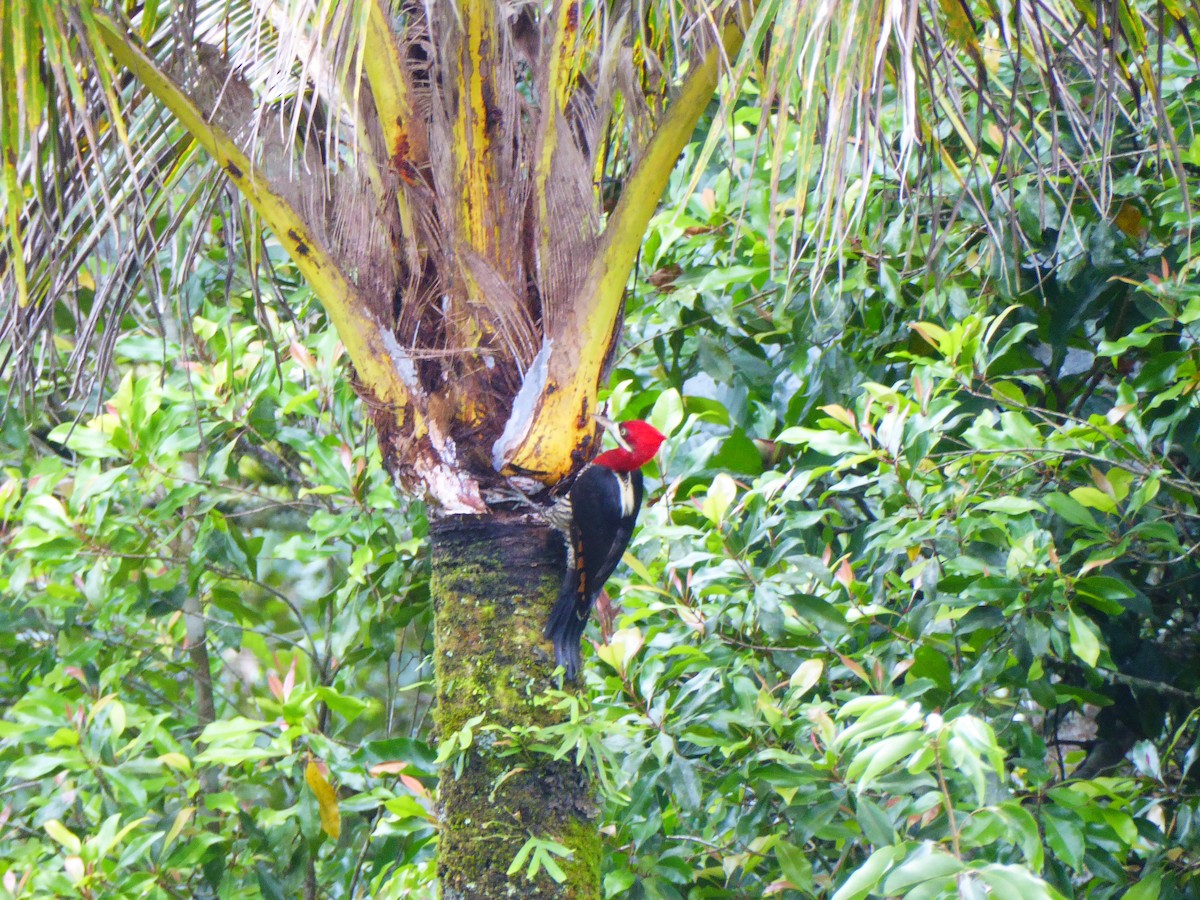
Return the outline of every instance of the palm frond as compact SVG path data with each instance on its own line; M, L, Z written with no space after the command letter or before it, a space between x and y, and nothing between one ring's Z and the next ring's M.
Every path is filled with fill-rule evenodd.
M1085 202L1106 218L1113 216L1113 163L1130 152L1130 140L1157 174L1185 180L1178 143L1159 97L1165 56L1198 64L1191 37L1200 21L1193 6L1122 1L1097 5L1079 0L1036 0L1010 5L951 0L857 0L827 5L795 0L773 0L759 5L743 56L723 96L726 117L739 101L738 87L749 77L764 89L755 140L774 177L790 162L798 173L788 196L772 196L770 229L786 238L786 258L775 258L780 272L796 275L805 259L807 283L819 283L830 266L837 267L861 221L872 183L893 185L897 215L914 214L931 223L930 250L967 210L999 253L1022 254L1042 239L1021 227L1014 205L1018 183L1034 178L1046 205L1060 210ZM728 129L712 131L699 163L704 166L720 140L732 137ZM953 193L918 191L943 178L956 185ZM965 169L950 163L964 147L973 163ZM797 128L778 127L785 117Z
M10 227L0 249L0 279L9 300L0 311L0 338L13 385L70 375L76 392L94 392L107 363L115 330L106 327L131 307L139 317L152 321L170 285L162 284L156 259L170 235L158 226L192 205L205 184L194 168L212 165L191 152L191 141L129 76L116 69L102 47L95 46L95 21L76 4L21 4L0 14L15 43L3 42L5 48L23 43L26 57L14 67L3 64L4 156L11 165L4 190L4 216ZM55 338L73 345L61 371Z

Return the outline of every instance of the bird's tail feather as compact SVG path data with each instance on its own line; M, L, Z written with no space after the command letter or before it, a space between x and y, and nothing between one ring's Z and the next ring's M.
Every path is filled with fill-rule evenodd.
M580 644L588 617L578 615L580 573L574 567L570 567L559 593L558 599L545 627L543 635L552 641L555 652L556 663L564 667L568 681L574 679L582 665Z

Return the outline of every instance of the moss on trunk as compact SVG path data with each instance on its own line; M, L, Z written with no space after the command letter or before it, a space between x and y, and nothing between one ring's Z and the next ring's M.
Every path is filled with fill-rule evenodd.
M553 653L541 633L561 581L564 553L561 538L544 525L519 515L451 516L433 526L433 582L438 737L443 741L477 716L482 716L458 778L453 763L446 764L439 786L441 825L438 866L444 900L475 898L599 898L600 843L597 806L586 774L571 762L540 755L502 756L494 733L484 730L488 723L509 728L552 724L559 714L534 702L553 683ZM572 849L572 858L560 861L568 879L560 886L543 873L532 883L521 873L509 878L505 872L521 847L532 836L556 841Z

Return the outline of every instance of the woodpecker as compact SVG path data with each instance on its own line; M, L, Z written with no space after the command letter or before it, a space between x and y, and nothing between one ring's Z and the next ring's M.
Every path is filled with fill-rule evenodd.
M582 664L580 642L591 610L604 585L618 564L630 540L643 496L642 468L657 452L666 438L646 421L634 420L618 424L596 416L615 436L619 446L600 455L578 475L564 501L559 502L550 520L566 536L568 551L567 571L555 605L543 634L553 642L557 664L564 666L567 680L573 680Z

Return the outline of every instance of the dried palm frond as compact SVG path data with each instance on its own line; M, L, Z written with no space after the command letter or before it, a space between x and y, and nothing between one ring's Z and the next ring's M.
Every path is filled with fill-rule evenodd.
M915 209L933 224L927 256L968 207L995 246L1026 241L1012 203L1013 171L1045 173L1042 190L1062 206L1082 198L1107 214L1112 200L1111 157L1117 132L1150 126L1166 167L1182 172L1177 145L1157 99L1164 49L1194 55L1195 8L1039 0L1010 6L955 0L787 0L587 4L574 0L502 4L473 0L198 0L159 4L154 22L114 1L106 12L61 0L15 4L0 0L1 46L21 49L11 64L0 65L5 198L0 272L8 289L0 334L14 384L46 376L58 359L50 342L57 309L76 323L71 369L98 355L101 373L116 329L111 313L131 305L148 317L168 311L156 263L195 204L212 202L211 169L191 138L222 157L226 170L304 269L338 327L358 335L346 343L363 393L391 441L396 473L412 482L456 470L485 483L507 464L560 477L592 440L587 412L611 353L624 284L658 195L719 79L725 121L750 83L760 99L756 146L772 172L769 230L787 237L776 266L791 275L807 260L811 284L839 261L865 210L872 178L894 182L896 210ZM1001 149L961 170L946 161L987 140ZM939 172L959 181L953 202L917 186ZM1085 106L1062 87L1067 79L1088 80L1093 100ZM699 158L702 167L730 128L715 128ZM779 176L787 164L799 173L785 198ZM96 292L90 305L78 285L85 266ZM530 403L528 378L536 376L542 396ZM1046 124L1033 117L1048 102L1054 113ZM601 195L616 184L616 204Z

